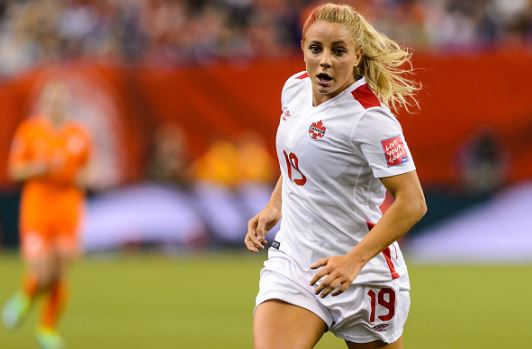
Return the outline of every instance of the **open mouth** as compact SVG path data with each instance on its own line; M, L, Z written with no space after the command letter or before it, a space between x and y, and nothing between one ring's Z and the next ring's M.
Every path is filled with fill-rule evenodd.
M327 84L333 80L333 78L326 73L320 73L316 75L317 79L320 83L322 83Z

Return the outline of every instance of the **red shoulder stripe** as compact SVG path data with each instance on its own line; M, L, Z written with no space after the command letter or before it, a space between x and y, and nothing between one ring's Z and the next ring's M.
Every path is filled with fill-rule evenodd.
M366 109L372 107L376 107L381 105L381 104L377 97L367 84L363 84L352 92L353 97Z
M304 72L299 75L294 78L296 79L304 79L308 77L309 76L307 72Z

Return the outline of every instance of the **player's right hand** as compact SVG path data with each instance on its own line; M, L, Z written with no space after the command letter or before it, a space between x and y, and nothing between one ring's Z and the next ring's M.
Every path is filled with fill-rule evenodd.
M249 251L257 253L265 247L267 242L265 238L267 232L275 226L281 217L280 210L272 207L266 207L260 212L248 221L248 229L244 241L246 246Z

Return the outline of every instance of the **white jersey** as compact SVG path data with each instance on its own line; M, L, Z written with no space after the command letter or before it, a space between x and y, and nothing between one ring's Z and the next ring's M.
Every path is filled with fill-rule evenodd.
M378 222L381 216L380 206L384 200L385 190L379 178L397 175L415 170L415 166L403 135L400 124L387 107L382 105L363 79L358 80L336 96L316 107L312 107L312 85L307 73L301 72L288 79L282 91L282 113L276 140L277 153L283 178L282 187L282 216L281 227L272 246L285 252L292 257L305 269L320 258L347 253L364 238L373 225ZM386 282L408 273L398 243L394 242L380 254L370 260L353 283Z

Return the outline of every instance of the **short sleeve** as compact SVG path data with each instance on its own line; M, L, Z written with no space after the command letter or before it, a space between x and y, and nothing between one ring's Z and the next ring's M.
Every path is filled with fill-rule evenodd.
M369 109L364 113L352 132L351 139L351 143L356 149L366 160L376 178L382 178L406 173L415 170L415 166L412 156L402 132L401 126L391 112L384 108L379 107Z
M288 102L293 99L296 94L298 90L298 86L300 86L303 80L308 77L307 71L303 71L295 74L288 78L283 87L281 95L281 107L283 114L286 110Z

